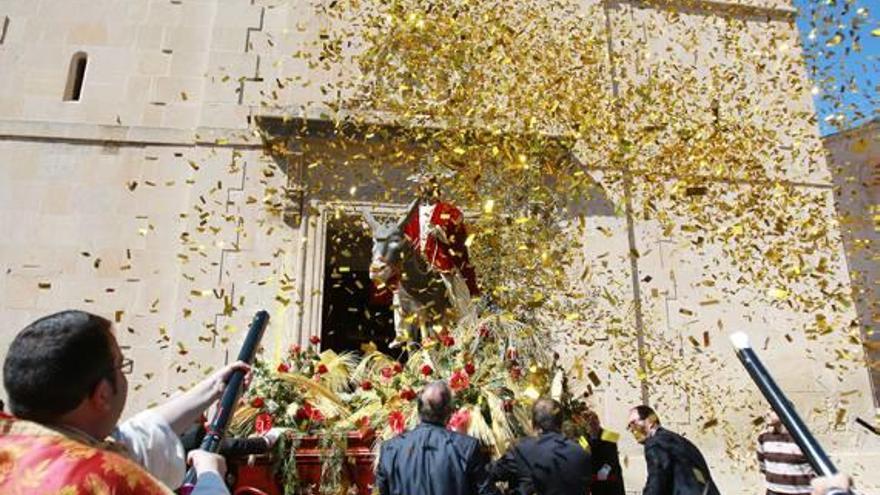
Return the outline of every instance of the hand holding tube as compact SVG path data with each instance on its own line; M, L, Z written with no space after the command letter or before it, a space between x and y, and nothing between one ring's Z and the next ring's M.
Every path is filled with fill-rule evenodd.
M218 450L228 424L231 419L245 383L247 367L252 364L269 319L269 314L262 310L256 313L247 334L238 357L238 361L247 366L237 365L228 368L229 375L224 378L226 383L217 411L209 425L200 449L215 454ZM184 482L179 491L182 495L188 495L195 485L197 476L196 469L191 469L187 472Z

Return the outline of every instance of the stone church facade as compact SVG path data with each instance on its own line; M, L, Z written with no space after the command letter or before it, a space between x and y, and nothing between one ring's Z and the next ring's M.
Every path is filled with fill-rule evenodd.
M328 76L304 61L283 56L300 49L330 22L305 2L267 0L0 0L0 287L0 349L5 349L17 330L40 315L66 308L80 308L114 318L125 354L134 359L128 413L144 407L197 379L204 370L233 358L252 312L266 307L273 318L263 346L275 355L292 343L306 343L313 334L329 340L325 284L333 230L345 229L343 218L367 209L391 217L402 210L406 198L384 196L381 184L363 185L356 172L335 179L342 191L361 185L344 204L327 201L304 180L314 150L335 136L323 131L320 81ZM590 219L597 228L583 239L587 263L610 264L620 279L592 281L615 291L635 312L633 325L638 334L654 332L682 341L680 360L694 358L686 336L724 321L724 331L748 330L756 342L774 341L812 316L773 308L750 308L747 316L735 297L701 307L709 289L699 286L699 266L714 259L698 259L685 245L650 222L613 213L613 208ZM755 72L752 90L777 103L803 75L791 5L786 0L657 2L609 0L605 10L619 72L649 70L658 59L698 65L725 64L732 18L761 50L766 39L785 40L790 63L770 64ZM840 465L858 476L865 488L877 489L880 477L866 468L880 461L880 440L853 423L854 417L873 418L876 406L866 366L829 370L822 363L837 356L827 343L796 337L790 343L761 350L768 364ZM748 493L759 487L750 445L728 445L718 430L707 429L685 395L660 379L646 387L615 375L596 352L600 381L593 399L608 428L625 431L627 407L647 398L659 406L669 428L687 433L701 445L725 493ZM290 135L287 154L267 154L254 128L280 121L284 112L304 131ZM726 360L715 379L748 392L752 386L729 352L722 331L712 339ZM629 491L636 492L645 478L640 448L628 437L621 443ZM818 145L818 131L803 119L779 123L787 147ZM830 216L832 180L827 170L803 172L793 162L790 179L800 187L828 195ZM356 166L369 151L326 146L322 153ZM722 419L739 429L750 429L755 410L740 411L733 404ZM807 89L786 103L792 113L813 112ZM277 84L291 76L317 81L305 88ZM290 112L263 106L271 92ZM690 46L681 39L700 32L700 42ZM609 193L609 202L618 206L628 199ZM843 309L843 320L856 318L854 310Z
M880 309L877 305L880 293L880 258L876 255L880 238L880 226L878 212L880 201L880 121L875 119L851 129L824 137L823 141L829 157L829 164L838 195L837 208L843 230L843 236L848 266L853 285L854 298L867 355L870 364L875 398L880 386L880 331L877 326L880 321Z

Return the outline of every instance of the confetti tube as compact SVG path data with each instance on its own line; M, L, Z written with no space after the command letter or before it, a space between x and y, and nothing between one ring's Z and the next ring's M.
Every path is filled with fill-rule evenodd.
M750 345L748 335L743 332L737 332L729 336L731 341L741 362L759 389L771 406L808 460L813 469L822 476L830 476L835 474L839 471L830 460L824 450L809 430L797 413L793 405L775 382ZM849 494L852 492L837 489L833 489L827 493L836 495Z
M215 453L217 452L229 421L232 417L243 388L245 372L237 369L230 376L218 407L199 449ZM248 364L252 364L269 319L269 313L261 309L255 314L237 359ZM182 486L177 492L181 495L189 495L195 486L197 474L194 469L190 468L187 473Z

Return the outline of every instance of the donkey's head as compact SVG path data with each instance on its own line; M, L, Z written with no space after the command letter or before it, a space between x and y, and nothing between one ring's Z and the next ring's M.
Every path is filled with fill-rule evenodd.
M412 214L418 207L418 200L414 200L409 206L403 217L396 223L392 225L383 225L374 218L370 212L364 212L364 217L371 229L373 241L372 258L370 269L370 276L373 281L383 284L387 283L395 274L400 273L400 267L407 244L404 234L404 229Z

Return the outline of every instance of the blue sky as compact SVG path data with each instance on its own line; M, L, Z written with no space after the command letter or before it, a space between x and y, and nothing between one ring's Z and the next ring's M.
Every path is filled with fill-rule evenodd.
M814 73L813 82L820 89L814 98L823 135L835 132L841 128L848 128L880 115L880 36L876 36L871 32L880 29L880 2L872 0L793 0L799 11L797 21L808 65Z

